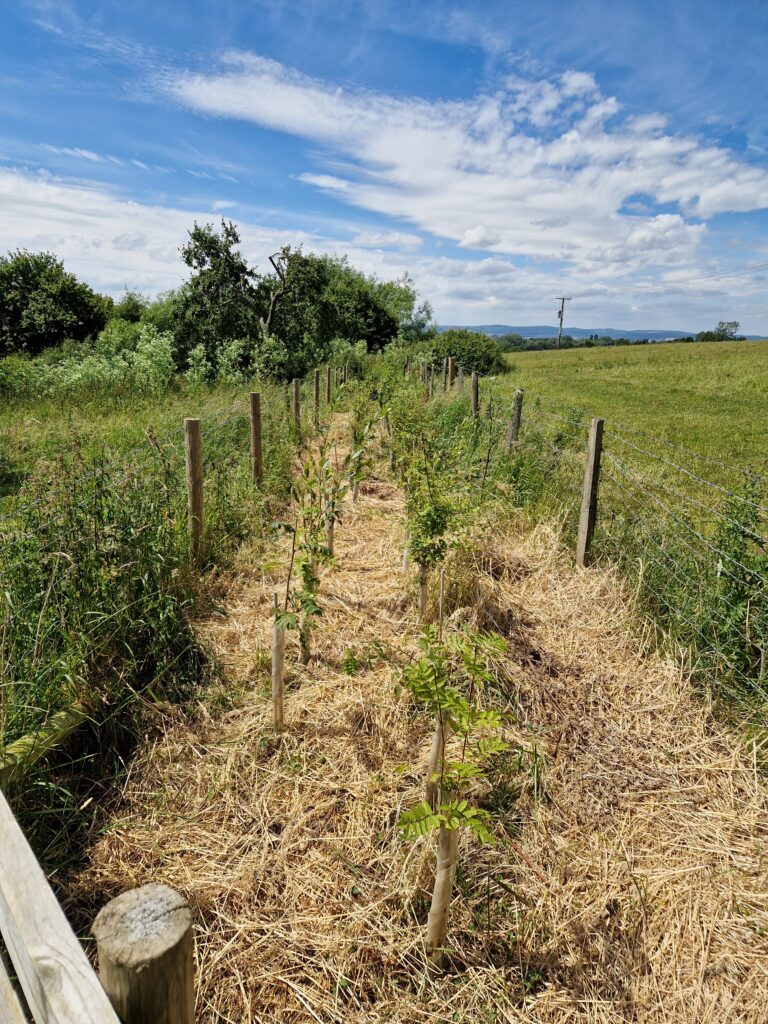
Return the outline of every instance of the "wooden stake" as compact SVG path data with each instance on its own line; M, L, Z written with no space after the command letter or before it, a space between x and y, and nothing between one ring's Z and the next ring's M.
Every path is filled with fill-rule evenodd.
M424 387L428 390L429 386L429 382L430 368L428 363L424 363L422 369L422 374Z
M150 884L125 892L112 900L99 912L92 926L97 943L100 980L123 1024L194 1024L194 976L192 918L188 904L180 894L164 884Z
M260 406L260 392L250 392L250 433L251 455L251 469L253 481L261 484L263 473L261 407Z
M326 404L330 404L332 395L331 384L331 367L328 365L325 372L325 398Z
M300 433L301 427L301 403L300 392L301 382L299 378L294 378L292 382L293 408L293 414L296 428Z
M579 566L587 566L593 537L597 513L599 480L604 420L599 418L593 418L591 422L582 492L582 499L576 551L576 561Z
M450 904L458 852L458 829L448 829L442 826L439 831L436 871L431 905L428 917L426 941L429 958L432 967L437 970L441 969L444 961L444 949L447 932L448 913Z
M424 620L427 602L427 594L428 572L426 566L419 566L419 581L418 604L418 609L420 621Z
M524 393L524 389L518 388L515 393L512 414L509 421L507 434L506 445L507 454L511 453L513 447L517 441L520 428Z
M202 453L200 419L195 418L184 418L186 479L188 496L188 526L193 562L198 565L202 560L204 552L204 510Z
M330 555L334 556L335 532L335 521L332 517L326 520L326 542Z
M314 412L314 420L316 426L319 423L320 411L320 370L315 367L313 378L313 390Z
M448 360L448 389L452 388L455 380L456 371L455 358L451 356Z
M273 725L276 732L282 731L284 727L284 667L285 629L278 626L277 621L274 622L272 640L272 687ZM274 592L274 612L276 618L278 610L278 595Z
M444 585L445 581L444 570L441 566L439 580L439 603L438 638L441 642L443 638L444 608Z
M479 377L477 371L472 371L471 380L471 414L473 418L477 418L479 415Z

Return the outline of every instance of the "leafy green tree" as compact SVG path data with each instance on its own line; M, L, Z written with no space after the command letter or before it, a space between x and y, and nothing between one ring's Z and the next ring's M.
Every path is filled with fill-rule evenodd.
M738 321L720 321L714 330L701 332L696 335L696 341L714 342L733 340L737 337L740 325Z
M139 292L135 290L127 290L119 301L115 303L112 313L113 317L132 323L137 323L141 321L144 313L149 305L148 299Z
M234 223L222 221L218 232L209 224L201 226L196 223L189 233L189 240L179 250L185 263L193 272L188 283L180 290L176 307L175 337L176 343L175 357L178 367L187 369L191 351L199 346L203 351L208 364L215 373L219 347L238 339L255 339L259 333L259 299L257 291L258 276L239 251L240 236Z
M50 253L31 253L25 250L17 250L0 259L0 355L23 351L34 355L67 339L84 340L97 334L104 326L111 312L112 300L95 292L64 269L63 263Z

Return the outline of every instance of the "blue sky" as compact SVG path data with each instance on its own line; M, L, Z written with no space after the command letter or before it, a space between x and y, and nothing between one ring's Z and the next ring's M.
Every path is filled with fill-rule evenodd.
M52 2L0 2L0 248L51 249L92 285L117 295L127 286L152 294L179 284L185 271L177 252L194 220L234 219L241 228L244 250L258 266L285 241L323 252L345 253L364 270L392 278L408 271L442 323L554 323L554 295L571 295L568 318L574 326L702 329L721 319L738 319L749 334L768 331L768 108L765 103L768 6L761 0L585 0L581 2L279 2Z

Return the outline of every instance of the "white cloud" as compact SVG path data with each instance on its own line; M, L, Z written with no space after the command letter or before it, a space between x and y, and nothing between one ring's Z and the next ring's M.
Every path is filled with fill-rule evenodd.
M764 286L751 270L725 279L697 280L695 273L670 267L660 278L650 273L639 278L615 273L616 266L600 262L563 271L536 265L519 266L503 253L462 259L425 253L406 232L381 232L345 227L346 238L286 230L239 222L243 250L251 263L267 270L266 257L284 243L303 244L306 251L348 255L355 267L391 280L409 271L423 297L429 299L442 323L488 323L491 309L494 321L513 323L554 323L554 294L574 294L569 310L570 322L581 326L658 327L700 329L725 318L738 318L749 333L764 329ZM26 247L34 251L51 250L65 261L66 266L95 287L117 295L127 286L152 294L178 285L187 272L177 252L194 220L203 223L215 219L209 209L183 209L126 200L104 186L0 167L0 237L4 248ZM636 217L630 245L645 249L688 244L677 237L689 227L677 215L663 215L650 221ZM634 300L637 312L630 312L628 300ZM605 253L603 258L617 260L616 254Z
M40 144L39 148L45 151L53 154L96 163L103 163L107 159L118 161L114 158L108 158L89 150L77 147L60 147L48 144Z
M414 234L392 231L390 232L361 232L352 238L351 244L365 248L392 248L413 251L421 247L423 243L422 237Z
M179 73L165 78L162 86L184 105L207 114L238 118L324 144L334 157L352 158L356 170L346 173L304 172L299 179L351 204L400 219L461 246L535 258L565 260L573 267L639 267L674 261L691 263L707 229L695 221L728 211L747 211L768 207L768 172L743 162L726 149L701 144L698 139L670 133L661 115L623 117L616 98L602 95L592 75L572 70L546 81L506 77L495 89L463 101L396 97L369 91L344 89L252 54L228 53L219 71L206 74ZM679 214L621 213L626 198L641 192L656 202L676 206Z

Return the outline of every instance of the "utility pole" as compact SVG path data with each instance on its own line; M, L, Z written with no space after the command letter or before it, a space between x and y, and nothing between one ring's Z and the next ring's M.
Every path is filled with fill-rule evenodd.
M559 349L560 347L563 329L563 324L565 304L566 302L571 300L571 297L561 297L559 296L554 299L560 302L560 306L558 313L559 328L556 348Z

